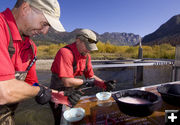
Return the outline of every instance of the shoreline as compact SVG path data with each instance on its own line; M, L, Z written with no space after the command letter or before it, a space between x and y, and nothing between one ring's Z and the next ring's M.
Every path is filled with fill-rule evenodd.
M51 66L54 60L55 59L40 59L36 61L36 70L39 70L46 71L51 69ZM97 63L105 61L107 62L108 61L113 61L111 60L92 60L92 62L96 63L97 61ZM117 61L117 60L116 59L116 61Z
M53 64L53 59L49 59L47 60L37 60L36 63L36 70L50 70L51 68L52 62Z
M119 64L133 62L138 62L140 61L141 63L141 59L126 59L122 60L91 60L93 65L100 64ZM45 71L51 70L52 62L53 64L54 59L40 59L36 61L36 70ZM172 62L175 60L165 59L155 59L145 58L142 60L149 62L160 61L158 62L165 61L171 61L169 62L173 61Z

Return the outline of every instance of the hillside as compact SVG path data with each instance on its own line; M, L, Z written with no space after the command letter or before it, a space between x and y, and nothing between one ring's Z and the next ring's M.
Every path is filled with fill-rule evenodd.
M32 38L36 43L37 45L42 44L59 43L72 43L74 40L76 35L79 31L81 29L75 29L74 31L70 32L58 32L50 28L50 29L46 35L45 36L41 35L36 36ZM100 41L105 42L110 42L111 44L118 45L137 45L135 44L139 43L139 39L141 39L141 37L132 33L121 33L115 32L111 33L105 32L107 33L100 34L96 33L97 36Z
M176 46L174 45L180 44L180 15L175 15L177 16L174 16L165 23L163 24L154 32L145 36L144 37L142 40L142 44L145 45L152 45L166 43L171 43L169 44Z

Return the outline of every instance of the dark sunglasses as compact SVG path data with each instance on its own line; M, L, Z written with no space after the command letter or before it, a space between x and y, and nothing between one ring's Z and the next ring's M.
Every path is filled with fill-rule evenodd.
M88 41L90 43L96 43L94 44L98 43L98 40L96 40L96 41L92 39L87 37L84 35L81 36L85 37Z

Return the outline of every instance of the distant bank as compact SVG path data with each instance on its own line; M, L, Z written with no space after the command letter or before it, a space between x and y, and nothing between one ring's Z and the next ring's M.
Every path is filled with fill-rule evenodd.
M49 59L47 60L37 60L36 63L36 70L50 70L53 60L54 59Z

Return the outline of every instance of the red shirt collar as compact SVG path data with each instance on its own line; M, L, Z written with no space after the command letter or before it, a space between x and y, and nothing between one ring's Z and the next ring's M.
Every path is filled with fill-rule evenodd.
M17 26L13 15L10 9L8 7L6 10L2 12L2 15L8 24L9 27L11 31L12 39L14 40L18 40L22 41L22 38L21 37Z

